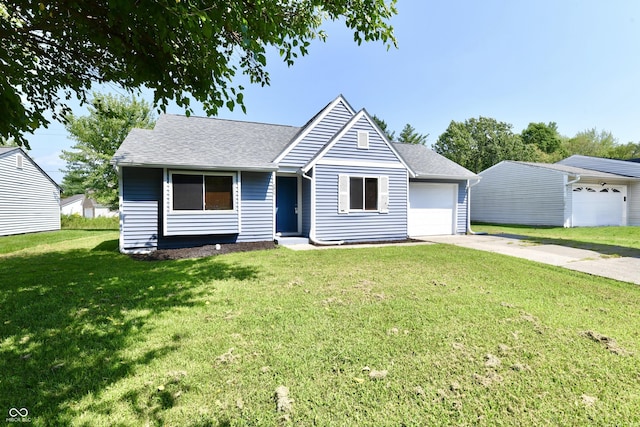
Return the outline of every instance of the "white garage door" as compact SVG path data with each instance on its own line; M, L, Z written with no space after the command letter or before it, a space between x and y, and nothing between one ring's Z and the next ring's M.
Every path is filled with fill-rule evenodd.
M455 234L455 220L458 184L442 184L420 183L413 182L409 184L409 198L408 231L410 236L438 235L451 234Z
M572 194L572 226L618 226L625 225L626 221L626 209L625 205L626 197L626 186L574 184Z

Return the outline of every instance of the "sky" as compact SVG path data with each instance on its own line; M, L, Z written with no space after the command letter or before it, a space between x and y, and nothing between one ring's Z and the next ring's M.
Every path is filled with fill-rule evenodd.
M247 112L221 110L217 117L232 119L300 126L341 93L356 110L363 108L383 119L397 135L407 122L420 133L429 134L427 144L434 144L452 120L460 122L473 117L485 116L513 125L513 131L519 133L531 122L557 122L559 133L571 137L578 132L594 128L611 132L620 143L640 142L640 3L636 0L538 0L534 2L521 0L398 0L398 14L391 20L399 47L388 49L380 42L356 44L350 31L339 22L325 23L328 41L312 43L307 56L299 58L292 67L286 67L275 50L270 50L267 61L272 85L263 87L240 81L245 87L244 98ZM64 163L59 157L61 150L69 150L74 144L61 124L54 123L29 137L32 158L57 182L62 182ZM97 91L127 94L114 86L99 86ZM70 103L75 115L87 114L86 108ZM167 112L181 115L185 111L171 104ZM152 92L142 91L141 97L152 102ZM194 115L207 116L196 103Z

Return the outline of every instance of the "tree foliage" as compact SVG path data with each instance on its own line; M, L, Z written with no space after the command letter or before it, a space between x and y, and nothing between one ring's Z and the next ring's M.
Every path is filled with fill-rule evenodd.
M411 125L407 123L404 127L400 133L399 138L399 142L407 143L412 144L422 144L422 145L426 144L427 140L429 134L421 134L417 132L415 128Z
M407 123L402 130L399 135L397 142L400 142L414 144L426 144L427 140L429 134L419 134L414 127ZM375 114L372 118L389 141L396 142L396 135L395 131L391 131L385 121L377 116Z
M327 34L320 28L324 19L341 20L353 33L355 42L382 41L388 47L397 44L389 20L397 12L394 0L317 0L271 1L256 0L207 2L202 0L129 1L83 0L28 2L16 0L0 2L0 112L0 136L13 137L22 144L27 143L22 133L29 132L49 123L44 114L49 111L54 119L62 119L69 113L64 102L75 96L85 102L92 83L114 83L128 90L134 90L144 86L154 91L153 104L163 111L172 99L190 114L190 96L202 104L207 114L214 115L222 108L244 107L243 86L233 82L239 74L247 75L251 83L269 85L269 75L266 70L268 46L275 48L288 65L292 65L298 56L307 55L312 39L325 39Z
M391 131L388 127L387 123L382 119L375 115L373 115L372 119L377 125L383 133L384 133L388 140L392 142L395 141L395 131Z
M152 128L155 122L151 107L148 103L131 98L106 94L94 93L90 103L88 116L76 116L72 114L67 116L65 126L75 143L70 151L64 150L61 156L67 163L66 174L61 185L66 195L87 194L101 203L114 209L118 209L118 178L110 161L116 151L132 128Z
M572 138L567 139L564 144L565 149L569 155L576 154L598 157L609 157L610 151L614 149L617 144L617 140L610 131L597 131L596 127L591 129L579 132Z
M549 154L556 152L561 147L562 141L557 129L557 125L554 121L547 124L543 123L530 123L526 129L522 131L521 135L522 139L525 144L531 144L535 146L544 153Z
M434 150L440 154L458 163L471 171L478 173L504 160L511 160L530 161L535 160L535 152L532 147L524 143L520 135L512 133L512 125L507 123L497 121L491 118L480 117L468 119L464 123L452 121L445 131L434 145Z

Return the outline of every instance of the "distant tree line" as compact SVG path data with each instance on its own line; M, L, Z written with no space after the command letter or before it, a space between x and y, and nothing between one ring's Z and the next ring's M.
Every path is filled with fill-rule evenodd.
M553 163L574 154L608 158L627 159L640 157L640 143L619 144L611 132L592 129L580 132L571 138L559 135L556 123L531 123L519 134L513 132L512 125L491 118L479 117L460 122L452 121L433 146L435 151L476 173L480 172L504 160L511 160ZM65 126L75 144L68 150L64 150L61 157L67 164L62 185L65 195L86 194L103 204L115 209L118 205L117 175L109 161L132 128L153 128L156 118L149 104L134 97L115 96L110 94L94 93L89 102L88 116L76 116L69 113L65 118ZM426 145L429 134L421 134L410 124L406 124L397 137L395 131L391 131L385 121L374 115L373 120L389 141ZM2 145L15 145L15 141L2 139Z
M466 120L462 122L451 121L448 127L433 146L435 151L476 173L480 172L504 160L508 160L553 163L575 154L624 160L640 157L640 143L629 142L622 145L609 131L599 131L595 128L579 132L573 138L560 135L555 122L545 123L531 123L519 134L513 132L511 123L499 122L492 118L480 117Z
M385 121L375 115L372 118L390 142L398 142L414 144L419 144L426 145L429 134L424 134L418 133L416 129L411 124L407 123L400 133L396 140L395 131L391 131Z

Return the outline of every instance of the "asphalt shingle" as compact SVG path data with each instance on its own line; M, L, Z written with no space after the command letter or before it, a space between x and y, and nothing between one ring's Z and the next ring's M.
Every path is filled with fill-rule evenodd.
M226 168L249 169L275 169L274 159L298 131L298 127L219 119L215 118L191 117L172 115L161 115L153 130L133 129L114 156L114 162L119 165L140 165L173 166L208 169Z
M417 178L434 178L471 179L477 177L477 175L465 168L441 155L421 144L414 144L394 143L393 146L398 152L416 175Z

